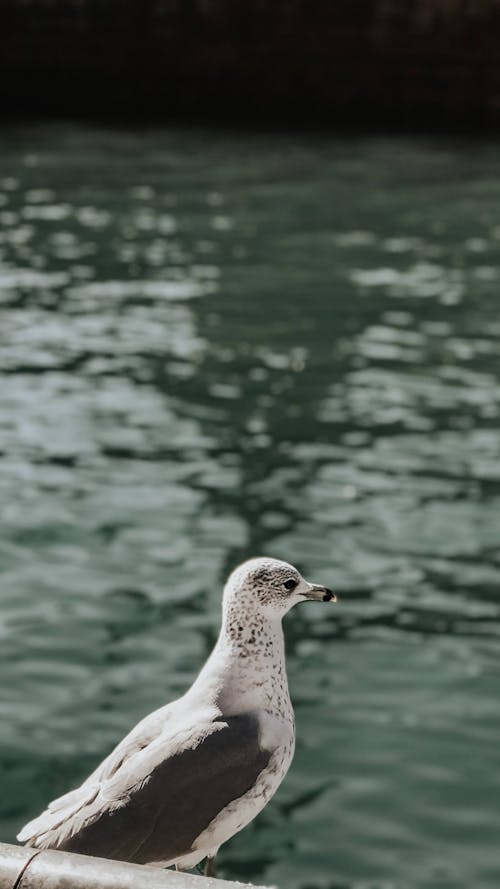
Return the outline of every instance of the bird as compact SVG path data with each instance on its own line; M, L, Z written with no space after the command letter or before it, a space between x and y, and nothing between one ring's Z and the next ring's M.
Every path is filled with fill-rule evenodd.
M279 787L291 764L295 746L295 721L287 680L282 618L295 604L309 600L336 602L336 596L328 587L307 582L293 565L275 558L261 557L244 562L230 574L223 591L221 628L216 644L193 684L182 697L156 710L141 720L79 787L51 802L43 813L25 825L16 839L38 849L55 849L161 867L175 866L179 870L192 869L205 859L205 874L215 875L215 858L220 846L249 823L261 811Z

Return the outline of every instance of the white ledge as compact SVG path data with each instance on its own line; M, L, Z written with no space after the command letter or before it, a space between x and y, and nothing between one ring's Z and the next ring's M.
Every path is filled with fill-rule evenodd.
M39 850L29 847L0 844L0 889L239 889L251 885L146 866L52 850Z

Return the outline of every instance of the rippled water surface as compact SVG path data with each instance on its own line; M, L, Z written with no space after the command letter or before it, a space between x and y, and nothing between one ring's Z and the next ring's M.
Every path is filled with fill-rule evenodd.
M22 822L85 775L138 718L187 687L218 633L220 588L227 571L245 556L266 553L294 561L309 578L335 587L342 596L337 609L303 605L287 618L288 666L299 731L296 759L278 795L254 824L222 849L223 874L298 889L488 889L500 886L500 348L500 156L496 147L428 143L231 136L201 132L132 134L83 128L4 129L0 152L1 531L0 704L1 839L11 841Z

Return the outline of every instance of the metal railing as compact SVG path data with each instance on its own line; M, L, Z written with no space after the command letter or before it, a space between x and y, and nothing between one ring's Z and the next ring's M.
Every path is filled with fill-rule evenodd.
M140 865L51 850L38 850L33 848L0 843L0 889L241 889L243 884Z

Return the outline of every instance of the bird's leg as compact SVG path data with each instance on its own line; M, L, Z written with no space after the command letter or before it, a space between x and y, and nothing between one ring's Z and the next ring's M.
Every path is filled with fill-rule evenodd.
M212 857L207 857L205 860L204 875L208 877L216 877L216 857L215 855Z

